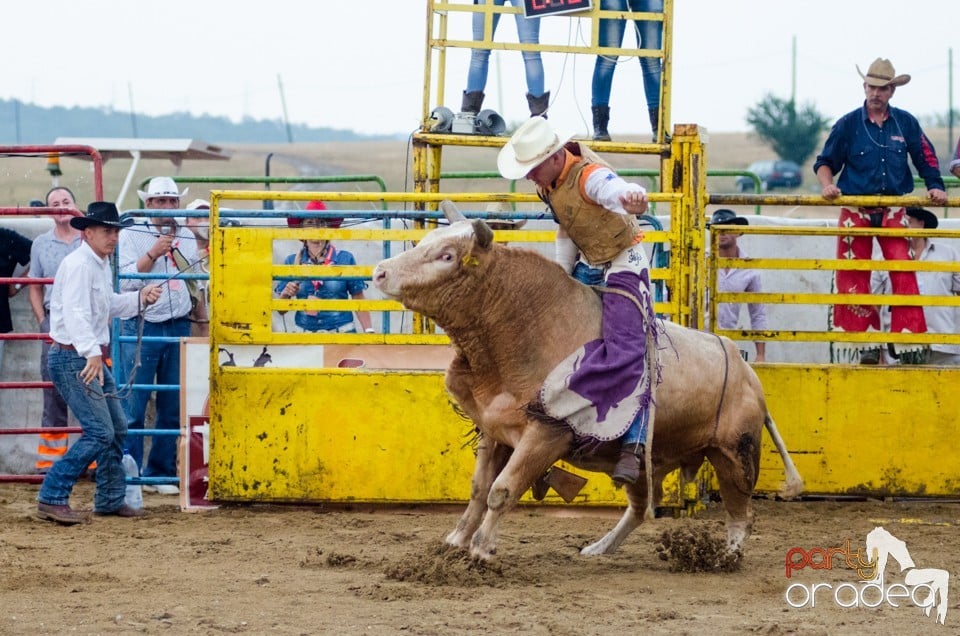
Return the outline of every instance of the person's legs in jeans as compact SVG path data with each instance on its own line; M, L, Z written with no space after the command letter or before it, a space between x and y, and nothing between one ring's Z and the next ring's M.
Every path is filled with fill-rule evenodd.
M152 441L151 450L143 472L143 476L164 477L176 477L177 438L172 436L155 436ZM180 408L179 391L164 390L156 392L156 421L155 428L159 430L178 430L180 426ZM157 384L178 386L180 382L180 342L176 341L163 344L164 350L158 361L156 376ZM164 323L164 336L179 338L189 336L190 324L186 318Z
M597 55L592 81L592 89L591 106L608 106L611 90L613 77L617 63L617 58L603 55ZM621 47L625 28L625 21L616 19L602 19L599 26L598 45L602 47ZM626 0L602 0L601 5L602 10L626 10L627 4Z
M39 502L52 505L67 505L73 486L91 461L103 459L107 464L102 476L99 467L97 478L98 484L95 502L112 501L114 494L110 486L101 494L101 480L106 480L113 472L109 455L105 450L115 444L115 423L108 400L104 397L104 387L95 382L85 385L77 377L86 364L86 360L74 351L56 348L50 352L49 365L51 377L79 421L84 433L70 448L61 460L54 464L45 477L37 498ZM121 504L123 495L123 483L121 480L119 490ZM105 369L105 377L111 377L108 387L112 387L112 376ZM116 463L119 470L119 455Z
M646 100L649 111L655 109L659 110L662 72L661 58L657 57L639 57L641 67ZM639 48L647 50L662 48L663 32L663 21L636 20L636 25ZM630 0L631 11L640 12L663 13L663 0Z
M528 92L532 97L539 97L545 94L544 70L540 51L523 51L522 55L524 62L526 80ZM515 14L519 43L528 44L539 44L539 37L540 18L527 19L521 14ZM520 0L509 0L513 5L519 7L524 6Z
M113 512L124 506L125 490L125 473L122 467L122 455L127 433L126 416L122 406L122 401L117 395L117 386L111 371L105 368L103 391L106 396L105 401L112 424L113 432L112 442L105 446L97 458L96 487L94 502L94 512Z
M153 384L157 373L157 368L164 343L140 341L139 345L140 365L136 371L132 384ZM128 429L144 430L144 422L147 405L152 392L145 390L131 390L124 392L123 407L127 417ZM117 372L118 383L124 388L133 372L137 354L138 342L127 342L120 345L120 362ZM143 437L138 435L129 435L127 442L127 448L143 473L143 463L144 448ZM121 335L137 337L138 319L121 321ZM162 335L162 330L152 323L143 322L143 336L155 336Z
M490 51L482 49L472 49L470 63L468 69L466 92L484 91L487 80ZM484 21L485 17L483 13L474 13L472 17L473 39L478 42L484 39ZM492 17L492 31L490 35L491 41L495 33L500 15L495 13ZM486 0L497 6L502 6L506 0ZM484 0L474 0L475 5L485 4Z

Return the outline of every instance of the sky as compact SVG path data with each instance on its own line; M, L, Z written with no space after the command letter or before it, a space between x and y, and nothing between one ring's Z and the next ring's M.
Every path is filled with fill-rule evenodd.
M183 111L231 118L283 119L285 109L290 122L379 134L408 134L419 126L423 101L426 19L426 0L272 0L168 0L163 2L115 0L20 2L5 4L4 46L8 54L0 72L0 97L47 106L103 107L154 115ZM672 123L695 123L715 132L747 131L746 111L769 93L788 99L794 89L799 104L811 103L831 121L862 103L862 81L854 65L865 71L875 57L890 58L898 74L911 74L911 83L898 89L892 103L919 116L948 112L950 101L950 46L955 66L960 65L960 2L949 0L894 1L818 0L675 0L674 22ZM583 133L590 132L590 82L594 58L587 55L544 54L546 84L552 95L550 117L556 126ZM508 51L493 54L485 106L495 109L511 122L528 116L520 53ZM611 99L611 134L644 134L649 130L638 62L632 59L617 68ZM448 54L444 96L431 89L429 107L443 104L457 112L466 79L468 52L456 49ZM543 19L541 41L560 44L584 42L590 33L587 21L557 16ZM468 14L451 13L450 38L470 39ZM514 21L509 16L498 25L497 40L517 41ZM796 72L793 76L793 41L796 45ZM629 31L624 46L636 46ZM958 90L953 89L953 107L957 109Z

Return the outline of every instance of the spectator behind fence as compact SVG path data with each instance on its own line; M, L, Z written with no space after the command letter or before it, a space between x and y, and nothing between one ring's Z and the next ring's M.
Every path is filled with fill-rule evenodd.
M282 299L346 299L363 300L366 281L338 278L317 278L281 281L273 290ZM357 265L354 256L349 251L339 250L329 240L306 239L297 253L288 255L284 261L284 265L317 264L321 265L350 266ZM313 332L323 332L356 333L353 312L304 310L295 313L295 324L303 330ZM342 218L301 218L288 217L288 227L321 227L338 228L344 222ZM356 316L361 328L367 333L374 333L369 312L357 311ZM328 209L322 201L309 201L305 209L319 211Z
M0 228L0 277L5 278L13 277L19 265L26 266L30 263L32 240L15 231L7 228ZM9 333L13 331L12 318L9 303L9 299L21 291L22 285L5 283L0 285L0 333ZM2 368L6 340L0 340L0 370Z
M751 293L761 293L762 289L759 271L753 269L733 268L723 268L718 271L718 292ZM720 328L728 330L736 329L739 322L741 303L719 303L717 311L717 322ZM746 254L738 245L738 233L722 232L718 239L719 256L729 258L747 258ZM734 211L727 209L717 209L706 227L716 226L749 225L748 219L736 215ZM765 306L760 303L747 303L751 329L757 331L767 329L767 320ZM765 341L755 341L756 362L765 362Z
M87 513L70 508L69 499L76 481L91 462L97 460L94 514L127 517L143 516L143 509L134 509L124 504L125 476L121 461L127 431L126 416L122 408L113 375L103 361L110 339L109 320L114 317L129 318L160 297L158 285L148 285L136 292L114 293L110 259L118 242L120 229L129 223L120 222L116 205L108 202L93 202L84 217L71 218L70 224L83 233L83 244L65 257L56 274L50 298L50 336L54 341L48 360L52 380L78 419L83 430L79 439L47 473L39 490L37 512L39 518L70 525L88 521Z
M461 112L475 115L480 111L485 96L484 91L488 76L490 49L472 49L468 72L467 85L462 97ZM526 97L531 116L545 115L549 104L550 92L544 90L544 71L540 51L522 51L528 91ZM522 12L515 15L519 41L524 44L539 44L540 18L526 18ZM484 12L472 13L473 38L476 42L484 39ZM474 5L491 4L502 6L508 1L514 6L522 8L523 3L519 0L475 0ZM492 32L489 39L493 40L501 14L495 12L492 17Z
M897 75L890 60L877 58L861 76L866 99L861 107L841 117L834 125L814 166L825 199L831 201L842 195L904 195L913 191L913 177L907 162L909 156L926 186L928 200L941 206L947 199L935 150L914 116L906 111L888 105L897 88L910 82L910 75ZM842 207L839 220L840 228L876 227L901 228L906 226L904 208L852 208ZM874 305L839 305L834 305L833 324L838 331L861 332L881 329L878 307ZM926 331L924 312L920 306L898 306L892 308L891 332L921 333ZM870 260L873 250L873 236L838 236L837 259ZM837 294L870 294L870 271L837 270L836 275ZM909 243L905 237L877 237L886 260L909 260ZM893 293L900 295L918 295L915 272L890 272ZM874 344L862 349L860 353L872 358L880 352ZM921 350L919 345L897 344L898 351ZM839 173L836 186L832 179Z
M633 483L639 478L651 398L650 383L655 370L646 368L644 357L645 347L656 345L646 340L647 328L654 319L647 256L641 244L643 234L635 216L646 212L648 205L645 189L637 184L626 182L585 145L571 140L572 134L554 130L543 117L533 117L519 127L498 155L498 169L507 180L525 178L534 182L539 196L548 206L559 226L556 239L557 260L567 273L574 274L579 260L594 271L601 270L602 284L621 293L602 293L603 319L602 344L591 349L565 379L555 387L543 389L541 395L556 395L556 401L544 397L545 412L556 419L567 419L551 409L562 401L591 404L582 413L590 417L621 402L635 407L628 422L610 418L618 423L607 438L621 440L621 452L611 477L618 483ZM601 385L617 385L617 398L596 389Z
M592 82L592 110L594 131L593 140L610 141L608 126L610 111L609 103L614 73L619 62L618 56L597 55ZM653 135L653 141L657 141L659 127L662 66L660 57L639 57L649 120ZM638 48L654 50L661 48L663 36L663 21L635 20ZM629 8L633 12L663 13L663 0L601 0L601 9L607 11L625 11ZM627 20L617 19L600 19L598 44L602 47L622 47Z
M202 337L209 337L209 280L194 280L186 282L195 300L196 307L191 331L193 336ZM185 225L194 235L197 246L197 260L196 271L209 275L209 217L189 217L185 217ZM204 199L195 199L186 206L187 210L209 211L210 203Z
M912 260L943 263L960 263L956 250L942 240L923 237L910 237L909 241ZM960 345L935 343L924 348L921 352L904 353L899 356L901 364L960 365ZM938 271L916 272L920 295L947 296L960 294L960 272ZM928 333L960 334L959 308L947 306L923 306ZM938 227L938 217L932 212L920 207L907 207L906 211L909 229L934 229ZM884 271L873 271L871 282L874 293L886 294L891 292L890 275Z
M34 239L31 249L29 278L53 278L63 259L81 244L81 232L71 225L71 220L76 214L53 215L54 227ZM50 431L39 434L36 467L38 473L44 473L67 452L68 433ZM60 428L68 426L68 406L55 386L43 389L43 410L40 425L45 428ZM48 333L50 328L50 298L53 284L35 284L29 286L29 300L40 333ZM65 187L54 187L47 193L45 206L73 211L77 211L76 201L72 191ZM45 338L41 343L41 380L51 382L47 361L51 344Z
M133 373L133 384L180 385L180 338L190 336L192 299L185 280L173 278L180 272L189 270L197 264L197 244L192 232L180 226L172 216L159 216L122 234L119 249L120 270L123 274L146 273L157 275L156 279L121 279L121 290L137 290L151 283L160 283L161 293L160 299L143 312L143 337L162 337L171 339L163 342L142 341L122 343L119 365L121 384L125 384ZM177 437L156 435L152 437L147 462L143 461L143 439L134 436L127 446L145 477L177 477ZM170 210L180 208L180 201L187 191L179 192L175 182L170 177L154 177L149 183L146 191L137 191L147 210ZM156 413L155 428L159 430L178 430L180 426L180 399L178 390L158 390L156 394ZM131 429L144 429L147 404L151 394L150 390L135 390L124 400ZM179 494L178 486L172 484L144 485L145 491L169 495ZM122 335L137 338L139 320L124 320L121 326ZM139 346L140 368L134 369Z

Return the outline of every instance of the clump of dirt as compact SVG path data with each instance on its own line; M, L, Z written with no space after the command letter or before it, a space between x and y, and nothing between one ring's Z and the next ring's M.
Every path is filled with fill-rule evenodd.
M486 585L494 585L502 580L503 572L499 562L486 562L475 559L465 550L437 541L421 552L411 554L385 569L387 578L399 581L411 581L440 586L447 585L455 585L471 587Z
M333 552L326 554L322 548L315 548L300 563L300 567L304 568L339 567L350 567L358 564L358 558L352 555Z
M712 534L707 528L682 527L664 531L656 548L658 556L661 560L668 561L671 571L688 573L707 572L732 572L740 569L742 561L742 554L739 550L734 552L728 551L725 538Z

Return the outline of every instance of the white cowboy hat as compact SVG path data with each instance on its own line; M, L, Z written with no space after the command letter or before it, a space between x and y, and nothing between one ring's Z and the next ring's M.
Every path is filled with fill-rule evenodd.
M910 81L911 76L907 74L897 75L892 64L889 59L876 58L869 67L866 74L860 71L859 66L856 66L858 72L866 84L876 87L883 87L889 85L896 87L904 85Z
M504 178L513 179L524 178L529 172L547 159L573 137L573 133L555 131L543 117L537 116L531 118L517 129L498 154L497 163L499 171Z
M206 209L210 209L210 204L208 200L198 198L192 201L187 205L185 209L190 210Z
M139 198L144 202L151 198L168 197L184 198L188 192L188 188L184 188L183 192L179 192L176 184L172 178L168 177L154 177L149 181L146 191L137 190Z

